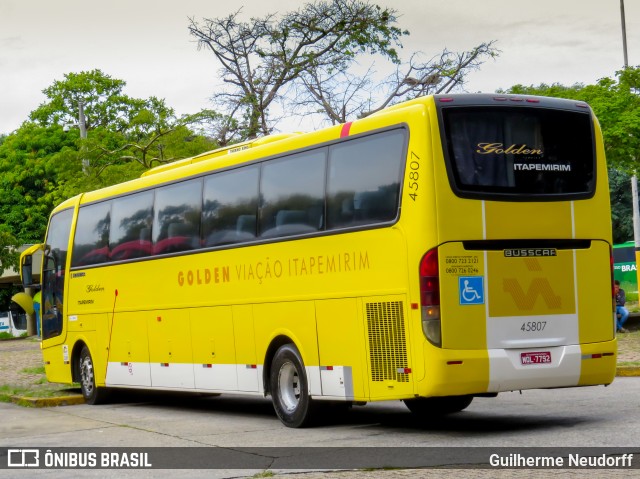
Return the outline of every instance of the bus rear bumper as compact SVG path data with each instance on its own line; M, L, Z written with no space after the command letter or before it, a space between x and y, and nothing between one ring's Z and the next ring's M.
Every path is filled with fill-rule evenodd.
M425 351L433 358L434 352L437 357L434 369L427 368L425 380L418 383L418 396L440 396L489 393L517 390L609 384L613 381L616 369L616 359L617 343L613 341L577 345L573 345L519 349L456 350Z
M492 392L544 388L564 387L608 384L612 382L615 375L616 365L616 345L615 341L574 345L521 349L503 349L489 350L490 372L490 378L487 391Z
M617 361L617 339L610 340L612 341L586 344L582 345L581 350L581 374L579 384L581 386L605 384L610 384L614 379L616 373Z
M547 347L529 349L489 349L490 377L487 391L491 392L558 387L577 386L579 382L581 365L581 350L579 345Z

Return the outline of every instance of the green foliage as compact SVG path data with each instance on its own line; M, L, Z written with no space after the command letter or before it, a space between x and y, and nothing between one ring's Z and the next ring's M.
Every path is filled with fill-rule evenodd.
M114 79L98 70L88 72L70 73L43 91L48 99L30 114L30 119L12 134L0 138L0 194L4 200L0 203L0 216L3 220L0 230L0 242L37 243L43 240L49 215L54 206L68 198L85 191L111 185L137 177L145 170L155 165L191 156L216 148L217 144L209 138L190 129L189 125L210 117L212 112L177 119L174 111L158 98L138 99L129 97L123 93L125 81ZM87 138L81 140L79 129L68 126L76 123L80 101L84 107ZM12 264L13 259L1 256L1 266Z
M60 153L75 148L75 140L64 133L61 128L56 126L42 127L32 123L25 123L22 127L7 137L0 147L0 194L4 200L0 203L0 214L7 229L20 243L33 243L42 241L49 213L59 198L56 191L65 187L65 178L58 179L58 171L61 166L54 161ZM65 170L73 167L65 164Z
M10 309L12 304L12 296L17 293L23 291L22 286L13 286L6 288L0 288L0 311L6 311ZM18 255L16 254L15 258L17 263Z
M43 91L48 100L30 114L30 120L38 124L45 126L56 124L76 124L78 117L79 101L83 102L86 118L87 129L92 129L100 126L118 130L125 128L129 120L127 113L136 101L122 94L122 90L126 84L123 80L114 79L97 69L88 72L70 73L64 75L64 80L56 81Z
M618 244L633 240L632 201L630 175L622 171L611 169L609 171L609 184L612 209L611 216L612 214L613 240L614 244Z
M100 177L113 166L116 172L106 174L108 178L130 179L158 163L170 162L194 151L198 153L212 149L217 145L203 137L198 145L201 149L183 147L179 142L197 136L186 128L193 116L178 120L173 109L167 106L164 101L155 97L140 100L123 94L124 81L113 79L99 70L66 74L64 80L55 82L43 91L49 99L30 114L30 119L40 126L75 126L81 102L83 106L87 138L79 139L79 131L73 128L68 132L78 138L76 144L79 155L75 161L89 163L84 172L90 176ZM120 166L130 163L140 164L131 168L131 175L121 175L127 169ZM94 180L89 182L92 186L108 184L110 180ZM179 135L173 134L180 128ZM173 137L167 141L167 136Z
M17 251L19 244L15 237L9 232L9 228L5 225L0 225L0 275L2 275L6 269L17 269L19 255Z

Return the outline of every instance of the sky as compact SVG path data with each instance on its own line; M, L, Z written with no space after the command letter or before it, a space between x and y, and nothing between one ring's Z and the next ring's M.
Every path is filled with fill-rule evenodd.
M212 107L209 98L220 84L217 65L211 52L200 50L188 31L189 18L201 19L227 16L242 7L245 18L296 9L302 5L302 0L239 0L224 2L220 0L62 0L0 0L0 134L13 132L46 99L41 91L68 73L99 69L112 77L126 81L124 93L135 98L160 97L180 115ZM481 43L496 40L501 53L497 59L487 61L479 71L470 74L465 89L470 92L492 92L518 84L559 83L569 85L576 83L591 84L603 77L612 77L624 64L619 0L380 0L372 2L398 10L400 27L410 31L410 36L404 38L401 53L405 58L418 50L431 57L446 48L452 51L466 51ZM625 7L629 66L640 66L640 0L625 0ZM306 129L304 125L280 125L279 130Z

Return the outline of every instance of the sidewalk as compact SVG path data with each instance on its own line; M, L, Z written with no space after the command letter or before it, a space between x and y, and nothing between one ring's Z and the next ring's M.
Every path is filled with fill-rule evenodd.
M47 382L43 372L43 365L39 339L33 337L24 339L4 340L0 341L0 390L24 390L33 392L33 397L23 394L12 396L11 401L22 406L35 407L43 407L79 404L84 403L84 399L81 394L79 389L73 389L68 385Z

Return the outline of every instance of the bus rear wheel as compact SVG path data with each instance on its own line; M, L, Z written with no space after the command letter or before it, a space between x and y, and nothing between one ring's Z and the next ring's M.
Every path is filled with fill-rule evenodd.
M269 382L273 405L276 412L282 423L288 427L296 428L311 425L314 409L314 404L309 395L308 382L305 369L298 349L292 344L285 344L278 349L275 355L271 366Z
M463 395L465 396L450 396L408 399L403 401L411 412L422 417L432 417L460 412L468 407L473 400L473 396Z
M95 369L91 354L86 344L81 351L79 362L79 376L82 393L86 403L91 405L103 403L107 400L107 390L104 388L97 388L95 381Z

